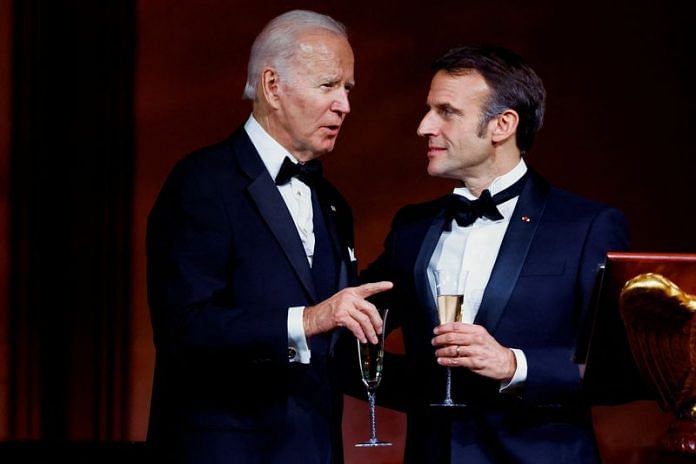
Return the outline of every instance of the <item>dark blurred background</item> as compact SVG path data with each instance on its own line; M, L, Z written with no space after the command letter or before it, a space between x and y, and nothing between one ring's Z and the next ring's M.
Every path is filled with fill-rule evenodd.
M403 204L422 201L448 192L454 184L426 176L425 142L414 133L424 111L432 61L450 47L466 44L500 44L521 53L544 80L548 92L547 121L527 161L556 185L621 208L631 221L634 250L696 252L692 187L696 181L692 133L694 122L694 50L689 39L693 17L674 2L587 1L583 2L444 1L414 2L346 0L249 2L225 0L122 0L80 1L0 0L0 341L0 442L11 443L25 440L102 442L141 441L145 437L154 357L146 299L144 241L146 217L170 167L186 153L224 138L245 121L251 106L241 100L249 49L255 36L269 19L289 9L304 8L326 13L347 24L356 57L356 87L351 96L352 109L333 153L324 158L327 175L343 192L355 210L358 259L363 267L378 255L393 213ZM663 430L669 418L650 401L595 409L595 422L605 462L647 462L641 453ZM379 410L380 434L396 443L393 450L354 450L350 444L367 434L366 404L348 398L344 428L348 462L400 463L405 420L400 414Z

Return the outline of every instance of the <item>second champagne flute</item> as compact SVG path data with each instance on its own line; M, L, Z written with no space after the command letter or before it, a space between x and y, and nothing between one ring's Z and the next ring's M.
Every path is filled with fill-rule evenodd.
M368 447L391 446L392 443L379 440L376 435L376 429L375 402L376 390L380 382L382 374L384 353L384 342L385 338L388 309L385 309L381 316L383 320L383 328L382 333L378 336L379 342L375 345L369 342L363 343L357 340L359 364L363 383L367 389L370 419L370 437L367 441L355 444L356 447Z
M440 325L451 322L462 322L462 318L464 295L464 288L469 271L463 271L447 269L435 270L435 279L437 295L437 305ZM455 403L451 396L452 372L450 366L445 369L447 373L445 398L442 402L430 404L431 406L450 407L465 407L465 404Z

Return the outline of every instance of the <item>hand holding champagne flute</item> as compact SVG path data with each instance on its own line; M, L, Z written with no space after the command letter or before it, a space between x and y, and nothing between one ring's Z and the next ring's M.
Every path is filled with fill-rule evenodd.
M462 316L464 296L464 290L468 271L461 271L458 269L441 269L435 271L435 277L437 296L437 306L440 325L451 322L462 322ZM431 406L454 407L463 407L467 405L463 404L458 404L453 401L451 395L451 368L447 367L447 375L445 399L440 403L431 404Z

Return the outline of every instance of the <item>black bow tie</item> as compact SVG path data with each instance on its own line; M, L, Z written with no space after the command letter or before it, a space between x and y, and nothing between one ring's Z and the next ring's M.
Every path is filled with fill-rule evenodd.
M276 185L283 185L290 181L291 177L296 177L309 186L313 186L318 179L322 177L322 169L320 161L315 159L304 163L294 163L286 156L275 179Z
M451 231L451 223L454 219L460 227L465 227L474 223L477 218L484 217L493 220L499 220L504 218L496 206L517 196L520 194L525 183L527 176L526 174L512 185L493 196L492 197L488 189L483 191L478 199L474 200L470 200L460 195L452 194L447 197L446 208L446 218L444 230Z

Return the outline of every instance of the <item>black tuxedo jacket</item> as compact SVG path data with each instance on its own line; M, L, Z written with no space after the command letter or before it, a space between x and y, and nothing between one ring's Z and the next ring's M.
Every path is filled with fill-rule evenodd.
M524 350L528 364L527 379L521 391L500 393L499 384L461 369L453 369L453 398L469 404L466 409L445 411L430 407L429 403L441 401L444 395L445 370L436 364L432 343L433 328L438 325L438 314L425 271L444 227L444 199L404 208L396 215L382 255L361 276L361 280L393 280L394 288L380 304L390 307L390 326L402 326L406 354L404 359L388 358L379 395L389 404L408 412L406 462L415 463L562 463L589 463L597 459L588 408L582 398L580 371L573 361L577 333L584 321L596 272L607 251L625 249L628 241L626 224L622 213L549 186L538 174L530 173L505 235L475 322L483 326L504 346Z
M177 164L164 186L149 217L147 239L148 269L148 292L156 349L156 364L148 439L168 462L205 463L326 463L343 461L340 443L340 397L332 382L331 343L313 343L311 365L289 363L287 328L288 307L317 304L318 298L303 246L286 205L245 131L241 128L226 141L191 154ZM355 270L347 249L353 246L352 216L347 204L332 186L324 180L314 189L333 245L338 274L336 289L355 282Z

